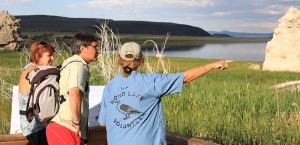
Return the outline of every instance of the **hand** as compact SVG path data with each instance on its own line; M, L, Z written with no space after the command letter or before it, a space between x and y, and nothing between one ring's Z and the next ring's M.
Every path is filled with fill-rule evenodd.
M77 125L73 124L72 120L67 120L61 119L61 122L66 123L72 126L76 129L76 132L81 139L81 130L80 125Z
M214 63L215 65L214 69L215 68L223 70L227 69L228 65L228 63L235 61L233 60L221 60L223 61L219 61Z

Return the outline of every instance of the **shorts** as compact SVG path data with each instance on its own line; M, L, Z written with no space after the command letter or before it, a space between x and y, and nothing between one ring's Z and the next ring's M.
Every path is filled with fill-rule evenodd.
M76 133L65 127L55 122L51 122L46 128L46 132L47 140L49 145L82 145L81 138Z

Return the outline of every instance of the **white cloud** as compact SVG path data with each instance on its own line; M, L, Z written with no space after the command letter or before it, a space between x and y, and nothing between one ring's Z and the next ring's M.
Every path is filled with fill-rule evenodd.
M178 4L186 6L193 6L198 7L196 6L204 7L213 6L216 4L212 1L214 0L161 0L161 2L164 2L168 4Z
M125 0L91 0L85 3L74 3L69 5L69 7L75 8L79 8L83 6L93 8L105 8L122 7L127 6L129 8L132 6L144 5L143 4L141 1L129 0L123 1Z
M128 8L133 7L153 7L162 6L179 5L187 7L204 7L213 6L216 4L212 1L214 0L151 0L125 0L127 1L121 0L89 0L88 2L84 3L74 3L69 5L69 7L76 8L78 8L84 6L94 8L109 8L118 7L123 6L121 7L128 6Z
M234 14L234 12L215 12L211 15L216 16L222 17L225 16L230 16Z
M276 5L272 5L270 6L269 6L264 9L258 9L254 11L258 13L267 14L274 15L283 14L288 10L289 6Z
M23 3L30 3L35 1L33 0L2 0L2 2L0 3L7 4L11 4L18 3L16 4Z

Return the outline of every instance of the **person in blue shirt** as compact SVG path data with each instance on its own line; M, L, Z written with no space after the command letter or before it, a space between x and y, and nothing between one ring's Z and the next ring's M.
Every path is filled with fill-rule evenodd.
M109 145L167 145L166 138L166 132L162 105L161 101L161 97L171 94L177 93L182 91L182 87L184 83L187 83L203 75L213 69L219 69L223 70L227 68L228 64L232 60L227 60L219 61L182 72L170 74L148 73L138 73L138 68L142 66L144 62L144 58L142 54L140 45L134 42L127 42L120 47L117 63L123 68L123 72L112 79L105 87L100 105L98 122L100 123L100 126L106 126L107 136L107 141Z

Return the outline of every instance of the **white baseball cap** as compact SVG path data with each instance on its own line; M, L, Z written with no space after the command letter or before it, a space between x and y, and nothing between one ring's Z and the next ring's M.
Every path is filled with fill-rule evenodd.
M125 60L130 61L137 59L139 59L142 55L141 49L140 45L134 42L126 42L128 43L124 43L121 47L119 51L119 54L121 58ZM130 54L134 56L131 58L132 57L127 57L125 56Z

